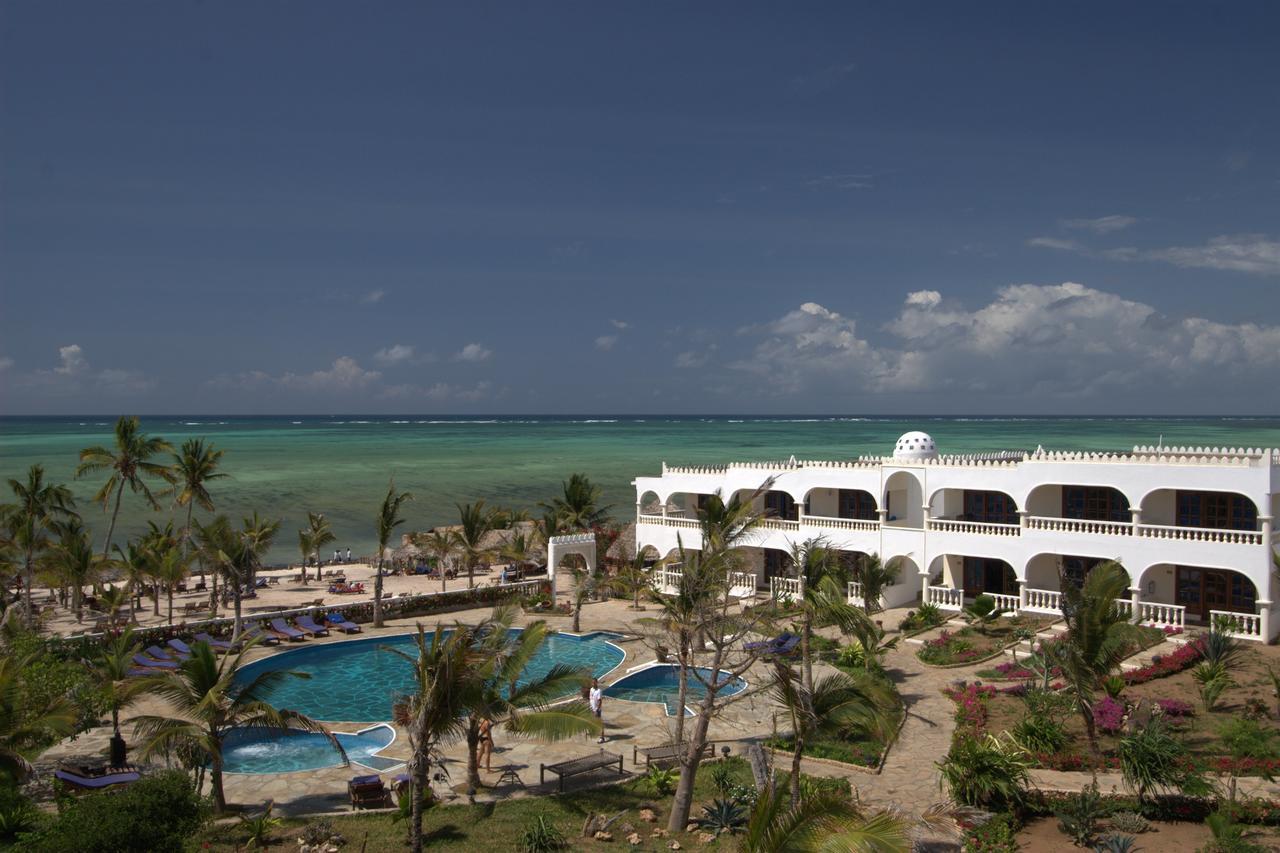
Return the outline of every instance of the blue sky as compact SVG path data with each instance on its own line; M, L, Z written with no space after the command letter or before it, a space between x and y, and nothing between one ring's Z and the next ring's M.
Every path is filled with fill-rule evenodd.
M1280 403L1280 7L1273 3L998 4L763 4L81 3L6 2L0 17L0 405L5 413L476 412L1277 413Z

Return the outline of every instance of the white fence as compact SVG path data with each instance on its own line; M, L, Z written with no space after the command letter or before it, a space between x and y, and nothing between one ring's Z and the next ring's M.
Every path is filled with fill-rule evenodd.
M1214 626L1224 625L1227 633L1231 636L1242 639L1266 641L1263 632L1262 619L1260 615L1210 610L1210 624Z
M1019 536L1021 532L1020 526L1016 524L1005 524L965 521L950 519L929 519L928 526L932 531L1000 536Z
M770 578L771 598L780 601L793 601L803 595L803 578L775 577Z
M1186 623L1185 616L1186 607L1179 605L1165 604L1142 601L1139 605L1139 624L1161 627L1171 627L1184 628Z
M964 601L964 590L938 586L927 586L925 595L926 603L934 605L941 609L959 611L963 609Z
M1150 538L1230 544L1256 545L1262 544L1262 532L1154 525L1143 523L1138 527L1138 536Z
M1101 521L1031 516L1026 520L1029 529L1042 531L1092 535L1129 535L1133 533L1133 525L1127 522Z
M1027 588L1024 591L1027 603L1020 609L1030 612L1061 616L1061 593L1057 591Z
M1020 598L1016 595L1010 595L995 593L984 593L994 600L996 605L999 609L1008 613L1016 613L1020 606Z
M655 587L660 594L669 595L676 595L679 591L683 575L682 564L669 564L658 568L655 575Z
M800 524L804 525L836 530L859 531L876 532L880 527L879 520L848 519L806 515L800 516Z
M749 572L728 572L726 578L729 596L739 598L753 598L756 594L756 574Z

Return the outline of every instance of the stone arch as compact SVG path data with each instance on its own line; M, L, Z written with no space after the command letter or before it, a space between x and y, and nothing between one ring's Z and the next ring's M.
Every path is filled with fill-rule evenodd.
M1098 519L1130 522L1128 508L1136 506L1132 495L1114 485L1072 482L1073 483L1039 483L1029 490L1018 505L1032 516L1057 518L1064 517L1063 499L1063 489L1078 487L1107 490L1120 500L1116 503L1125 507L1123 514L1117 511L1115 519Z
M923 527L923 488L920 480L911 471L896 471L885 480L883 500L878 505L887 511L887 525L917 528Z
M1137 582L1131 571L1112 555L1097 553L1075 553L1067 556L1053 552L1040 552L1027 559L1021 579L1029 588L1056 591L1061 590L1061 579L1064 573L1069 577L1077 577L1081 580L1093 566L1091 564L1113 561L1121 565L1129 576L1129 588L1134 587Z
M1149 564L1138 578L1142 601L1185 606L1189 620L1207 623L1210 611L1254 613L1260 597L1256 580L1235 568L1200 563L1179 565L1165 562ZM1225 599L1215 599L1214 593L1225 594Z
M584 559L589 573L594 573L597 565L596 542L594 534L586 533L550 537L547 548L547 566L548 578L551 583L551 593L553 601L556 594L556 577L558 568L565 557L576 555Z
M1149 490L1142 497L1138 505L1142 512L1142 523L1173 526L1179 526L1178 489L1161 487ZM1200 494L1226 497L1229 503L1226 510L1231 517L1225 529L1257 531L1258 527L1258 507L1256 502L1246 494L1225 490L1195 489L1186 491ZM1217 522L1210 522L1207 517L1204 523L1188 525L1195 527L1216 528ZM1237 501L1243 517L1235 517Z
M842 518L862 520L874 520L878 518L877 511L880 505L874 493L861 489L845 489L830 487L814 487L805 492L801 503L804 508L805 515L830 518Z

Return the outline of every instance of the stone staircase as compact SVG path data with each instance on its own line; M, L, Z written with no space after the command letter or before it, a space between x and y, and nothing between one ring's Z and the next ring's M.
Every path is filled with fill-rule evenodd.
M1166 637L1164 641L1153 646L1126 659L1120 663L1120 670L1126 672L1142 668L1153 663L1153 658L1157 656L1163 657L1173 653L1193 639L1185 633L1180 635Z

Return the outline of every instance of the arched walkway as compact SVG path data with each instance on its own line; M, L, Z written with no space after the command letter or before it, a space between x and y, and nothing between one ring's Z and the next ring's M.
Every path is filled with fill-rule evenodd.
M923 525L923 492L920 481L911 473L906 471L897 471L889 476L885 483L885 499L883 505L887 511L886 525L920 529Z

